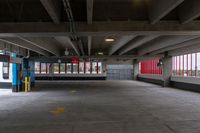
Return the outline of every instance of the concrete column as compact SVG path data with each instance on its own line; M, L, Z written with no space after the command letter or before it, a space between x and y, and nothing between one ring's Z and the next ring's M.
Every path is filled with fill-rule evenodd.
M52 81L53 79L54 74L53 69L53 64L52 62L49 66L49 78L50 76Z
M18 64L14 64L13 62L12 69L12 92L18 92L19 91L18 87L19 81L18 82L19 79L19 75L18 77L19 73L19 65ZM15 58L16 57L16 53L12 53L12 57Z
M17 64L18 66L18 91L22 92L21 91L23 90L22 87L23 89L22 85L23 87L22 79L23 81L22 70L22 64Z
M35 62L32 60L30 60L29 63L29 72L31 79L31 87L34 87L35 85Z
M170 86L170 79L172 72L172 57L166 56L163 58L163 78L164 82L163 83L163 87L167 87Z
M53 69L53 64L52 62L49 66L49 75L53 76L53 72L54 74Z
M133 80L137 80L137 76L140 74L139 67L139 62L136 58L134 61L133 59Z
M106 66L107 66L106 62L102 62L102 72L105 76L106 75L107 71L106 68L107 70Z
M31 87L34 87L35 85L35 74L34 70L35 72L34 67L34 61L33 60L25 59L24 59L23 63L24 61L23 70L23 80L24 78L24 81L26 76L30 76L31 80Z

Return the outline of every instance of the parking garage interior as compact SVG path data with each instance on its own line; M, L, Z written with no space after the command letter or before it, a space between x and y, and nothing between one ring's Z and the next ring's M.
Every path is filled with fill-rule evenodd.
M200 94L200 1L196 0L75 0L0 0L0 133L98 133L200 133Z

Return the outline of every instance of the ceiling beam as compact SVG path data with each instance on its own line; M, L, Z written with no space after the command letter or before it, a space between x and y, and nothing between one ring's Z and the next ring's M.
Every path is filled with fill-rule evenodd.
M33 51L40 54L45 56L48 57L50 56L50 53L38 47L24 41L18 38L0 38L0 42L1 40L2 42L17 46L22 48L27 49L31 51Z
M87 8L87 24L90 25L92 24L93 20L93 0L87 0L87 6L86 4ZM87 37L88 41L88 54L90 57L91 53L92 40L92 36L89 36Z
M89 57L91 54L91 50L92 40L92 36L88 36L88 53Z
M150 3L149 8L149 17L151 24L155 24L156 23L164 17L175 8L185 0L150 0L149 3Z
M77 50L78 48L79 50L77 51L80 51L82 56L86 55L85 54L84 47L81 39L73 41L72 40L72 44L74 44L74 46L78 46Z
M139 36L133 40L128 43L127 47L123 48L125 49L120 50L119 55L122 55L130 51L130 50L134 50L133 49L138 47L144 44L145 43L146 43L160 36L154 35L152 36Z
M128 36L123 36L116 41L116 42L111 48L109 52L109 55L112 55L113 54L122 47L130 41L134 39L136 36L137 35L132 35Z
M50 38L27 38L19 37L20 39L26 42L36 46L40 48L49 52L58 57L61 56L61 47L60 49L58 45L55 44L57 43Z
M78 50L77 46L73 43L69 37L65 36L58 36L60 37L55 37L56 40L64 46L67 46L64 48L67 48L68 44L71 45L71 46L74 50L77 55L80 56L79 50Z
M115 59L117 60L124 59L122 60L126 59L130 60L134 59L143 60L147 60L161 58L163 57L163 55L153 56L141 56L133 55L117 56L113 56L115 55L109 56L105 56L106 55L102 56L83 56L80 58L79 56L80 60L83 59L87 58L100 60L109 59ZM34 57L30 59L34 59L36 61L47 62L47 63L50 62L55 62L59 59L61 59L62 62L66 62L64 61L68 62L71 57L75 57L73 56L66 56L58 58L56 57L50 57L52 58L45 57L39 58L35 57L35 59Z
M166 52L171 50L178 49L184 47L185 47L196 44L200 44L200 38L195 38L197 39L193 39L182 43L180 43L176 45L171 46L158 50L151 53L150 54L150 55L154 55Z
M87 24L92 24L93 18L93 0L87 0Z
M190 23L183 25L181 24L177 21L161 21L155 25L151 25L148 21L129 21L131 22L125 21L113 21L111 22L95 22L94 21L92 25L89 25L83 22L78 22L76 23L77 27L77 34L80 36L89 36L87 35L96 36L102 36L113 35L117 36L136 35L199 35L200 33L200 21L194 21ZM56 25L54 23L44 22L37 22L33 23L0 23L0 37L14 37L18 36L27 37L45 37L66 36L70 36L71 34L67 28L65 28L69 26L68 23L63 23Z
M176 56L181 55L192 53L200 52L200 44L194 44L194 45L183 47L179 49L172 50L168 52L168 55L172 56Z
M196 18L198 18L200 15L200 0L185 0L181 6L179 8L179 16L181 23L186 24L186 23L190 22Z
M170 46L175 45L179 43L180 43L191 40L192 39L199 37L200 36L162 36L162 37L155 39L155 40L144 45L144 47L138 50L138 54L140 55L144 55L148 53L150 53L157 50Z
M0 49L3 50L11 52L14 52L18 54L19 55L26 56L27 50L18 46L7 43L0 41Z
M59 24L60 22L61 11L60 7L59 3L60 4L58 0L40 0L40 1L44 7L51 18L55 24Z

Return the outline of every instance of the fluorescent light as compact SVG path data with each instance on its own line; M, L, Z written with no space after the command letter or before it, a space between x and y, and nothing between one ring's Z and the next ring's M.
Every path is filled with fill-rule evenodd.
M102 52L98 52L98 55L104 55L104 53Z
M113 42L115 40L112 38L108 38L104 40L107 42Z

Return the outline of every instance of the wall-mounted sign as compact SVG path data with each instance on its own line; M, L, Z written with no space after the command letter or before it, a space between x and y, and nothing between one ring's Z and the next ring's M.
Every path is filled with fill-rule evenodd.
M20 58L14 57L15 58L11 57L10 59L10 63L18 64L22 64L23 60L24 59Z

